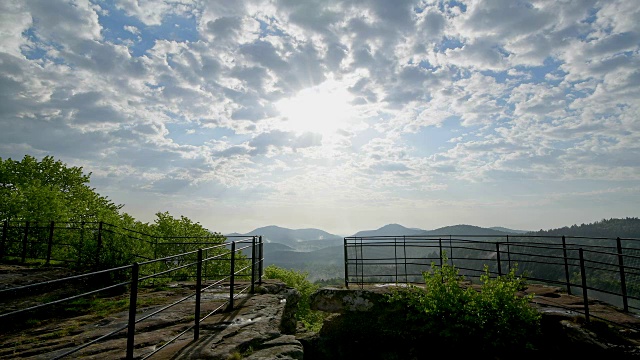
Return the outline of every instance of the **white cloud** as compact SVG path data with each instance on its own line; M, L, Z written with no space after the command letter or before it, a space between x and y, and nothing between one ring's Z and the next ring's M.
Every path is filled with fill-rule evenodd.
M127 31L135 35L140 35L140 31L137 27L129 25L126 25L122 28Z
M160 25L165 17L166 16L172 14L188 14L194 10L192 1L182 0L118 0L116 6L120 9L124 10L128 16L136 17L146 25Z
M374 219L393 219L380 208L408 216L416 209L436 215L435 203L469 217L466 202L488 209L501 206L526 208L526 203L511 200L526 186L537 198L558 193L556 179L580 184L584 189L564 197L576 203L605 187L621 194L640 178L640 126L636 116L640 110L640 26L637 21L639 10L633 0L605 1L483 1L447 2L374 0L333 2L251 1L121 0L114 4L84 1L5 1L0 4L0 154L1 158L52 155L95 172L95 181L124 202L134 199L154 199L135 191L158 195L151 207L161 207L169 197L177 209L186 210L195 195L237 214L237 204L278 205L266 222L276 223L297 213L290 204L306 204L328 223L332 210L346 202L370 206L349 206ZM308 126L286 127L286 116L277 104L331 82L339 85L348 119L308 105L314 116L332 116L330 129ZM589 190L589 181L604 185ZM505 192L485 190L495 185ZM545 203L558 205L556 196ZM346 217L361 225L365 220Z

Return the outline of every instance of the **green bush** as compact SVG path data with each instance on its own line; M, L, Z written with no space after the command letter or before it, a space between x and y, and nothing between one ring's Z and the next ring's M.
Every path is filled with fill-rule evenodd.
M441 344L456 345L464 344L479 350L505 352L529 349L533 347L533 342L540 333L540 314L530 305L531 295L518 297L517 292L525 288L525 279L516 275L516 266L507 275L491 278L486 264L480 280L480 291L476 290L470 286L463 285L464 278L454 266L447 264L443 255L443 264L440 268L431 263L431 271L422 273L426 284L424 289L414 286L392 291L388 296L388 302L406 314L404 330L407 337L418 338L429 338Z
M308 274L305 272L299 272L294 270L286 269L273 265L269 265L264 270L264 277L268 279L278 279L282 281L288 286L296 289L300 293L301 297L298 303L298 308L296 314L296 319L302 323L304 327L312 331L319 331L322 326L324 316L323 312L311 310L310 305L310 295L318 290L319 286L311 282L307 278Z

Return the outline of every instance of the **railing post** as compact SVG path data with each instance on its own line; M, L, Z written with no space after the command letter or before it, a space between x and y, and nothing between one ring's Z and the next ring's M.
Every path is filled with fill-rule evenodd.
M454 265L453 260L453 254L452 239L452 235L449 235L450 255L449 253L449 255L450 265L452 266Z
M133 359L134 342L135 328L136 318L137 296L138 286L139 268L139 264L135 262L132 268L132 273L130 293L130 298L128 320L127 336L127 340L126 359L130 360Z
M398 238L394 237L394 260L395 278L395 283L397 286L398 282L398 271L397 252L397 239Z
M256 236L252 237L251 259L251 280L250 291L252 294L255 293L255 256L257 243L256 242Z
M403 244L404 258L404 262L405 280L405 284L409 283L408 282L407 269L407 262L406 243L406 238L403 234Z
M509 235L506 235L507 253L508 263L508 267L509 273L511 270L511 265L510 248Z
M0 243L0 259L4 258L5 253L6 243L8 235L8 228L9 224L8 220L4 220L6 221L3 221L3 226L2 235Z
M359 259L358 254L357 239L355 240L356 247L354 247L356 257L355 258L355 265L356 279L358 279L358 274L360 274L360 278L359 283L361 288L363 288L364 282L364 272L362 268L363 264L365 263L361 260L360 272L359 273L358 260ZM362 237L360 237L360 257L364 257L362 255L362 248L363 244L362 241Z
M100 253L102 245L102 236L103 222L101 221L99 222L98 233L97 244L95 258L95 268L97 269L99 268L100 258Z
M22 249L21 258L21 262L24 264L26 262L27 248L28 237L29 227L29 221L26 221L24 233L23 238Z
M349 284L349 280L348 282L349 277L348 268L349 264L348 260L347 237L343 238L344 254L344 262L345 288L347 288L348 290Z
M442 244L442 240L443 239L439 238L439 259L441 269L443 265L443 255Z
M498 242L496 242L496 252L497 264L498 276L502 276L501 266L500 249L500 243Z
M262 236L259 236L259 265L258 269L259 273L259 277L258 284L262 286L263 266L264 260L263 245L263 241Z
M52 245L54 233L54 221L51 221L50 224L49 231L49 235L47 249L46 264L49 265L50 263L52 249Z
M163 262L155 262L154 261L152 270L154 275L152 278L152 282L151 280L152 285L155 285L156 277L157 276L155 276L160 269L160 264ZM158 250L158 236L154 236L153 245L153 260L157 260L158 258L157 252Z
M235 241L231 241L231 251L230 256L231 254L230 263L230 282L229 299L228 310L233 310L234 304L234 297L235 275L235 252L236 246Z
M581 247L579 250L580 267L581 271L583 299L585 312L585 321L587 325L588 325L590 321L587 290L586 274L584 262L583 250Z
M196 286L195 314L194 335L194 340L198 340L199 336L200 310L201 308L201 298L202 276L202 265L203 253L202 249L198 249L197 256L197 263Z
M565 273L566 284L567 290L568 295L571 295L570 272L569 274L568 260L565 236L563 234L562 239L562 244L564 261Z
M628 303L626 283L625 273L622 250L621 241L620 237L617 237L616 241L617 243L617 253L620 276L621 289L623 301L623 311L628 313Z

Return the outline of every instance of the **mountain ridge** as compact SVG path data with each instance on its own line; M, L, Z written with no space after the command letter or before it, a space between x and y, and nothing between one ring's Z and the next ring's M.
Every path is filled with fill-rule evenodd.
M289 229L277 226L267 226L259 228L243 236L261 235L270 244L264 247L265 265L271 264L282 267L307 272L312 280L327 279L340 277L344 271L343 256L344 252L343 237L317 229ZM472 225L461 224L442 227L432 230L425 230L413 228L408 228L398 224L387 224L375 230L366 230L358 232L353 236L397 236L408 235L431 236L443 236L452 235L457 236L472 235L500 236L525 234L529 235L608 236L616 236L632 238L640 238L640 219L635 218L603 220L593 223L547 230L533 231L513 230L505 228L485 228ZM324 239L313 237L304 238L304 234L311 235L327 234ZM505 229L510 231L500 231ZM277 234L281 231L282 235Z
M637 237L640 232L640 219L632 217L605 219L587 224L567 226L553 229L533 231L527 230L515 230L504 227L483 227L465 224L450 225L431 230L426 230L418 228L411 228L395 223L386 224L377 229L359 231L349 237L420 235L428 236L439 235L493 235L498 236L522 234L555 235L559 234L569 236L574 235L587 236L591 234L599 236L610 235L625 237ZM257 228L250 232L244 234L232 233L226 236L262 236L264 241L284 244L296 249L298 244L311 241L315 242L316 248L321 248L324 241L329 245L334 245L343 240L343 236L330 233L324 230L313 228L292 229L274 225L270 225Z

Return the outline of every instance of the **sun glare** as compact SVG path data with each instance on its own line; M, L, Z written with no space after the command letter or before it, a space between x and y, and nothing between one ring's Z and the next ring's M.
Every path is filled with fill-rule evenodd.
M275 104L282 117L282 127L287 130L298 132L312 132L327 135L333 134L338 130L347 126L349 121L353 117L354 113L352 106L349 103L352 98L345 86L335 81L326 81L320 85L302 90L293 97L281 100Z

